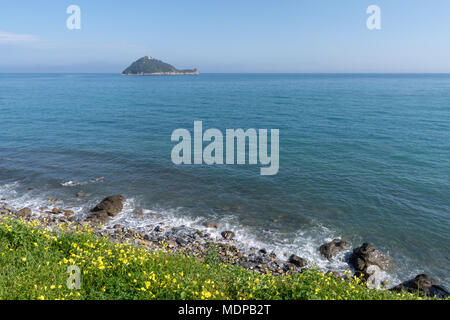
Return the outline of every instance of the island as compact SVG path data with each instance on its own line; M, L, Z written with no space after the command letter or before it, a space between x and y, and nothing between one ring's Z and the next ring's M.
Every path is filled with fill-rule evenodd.
M160 60L153 58L149 56L146 56L139 59L134 62L121 73L124 75L198 75L199 73L197 69L190 69L178 70L173 66Z

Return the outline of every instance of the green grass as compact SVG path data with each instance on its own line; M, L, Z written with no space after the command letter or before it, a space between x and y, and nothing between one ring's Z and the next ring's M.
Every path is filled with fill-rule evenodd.
M330 274L324 274L312 268L300 274L279 276L263 275L235 266L226 265L219 262L213 250L203 259L166 252L162 250L148 251L143 248L121 243L117 243L103 237L96 236L90 227L73 227L62 224L55 230L49 230L41 223L37 221L28 222L7 215L0 217L0 299L222 299L420 299L419 295L407 294L401 295L384 290L370 290L357 279L341 280ZM66 283L69 276L66 269L73 264L81 269L81 289L69 289Z

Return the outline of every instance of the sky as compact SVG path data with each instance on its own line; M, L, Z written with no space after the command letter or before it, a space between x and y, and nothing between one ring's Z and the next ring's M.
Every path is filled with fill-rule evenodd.
M57 0L0 0L0 72L104 72L119 73L136 59L148 55L162 60L180 68L198 68L200 72L258 72L339 73L343 72L450 73L450 0L161 0L157 1L149 0ZM78 5L81 11L81 29L68 30L66 22L70 15L66 11L70 5ZM366 11L370 5L380 6L381 30L369 30L365 24L370 15Z

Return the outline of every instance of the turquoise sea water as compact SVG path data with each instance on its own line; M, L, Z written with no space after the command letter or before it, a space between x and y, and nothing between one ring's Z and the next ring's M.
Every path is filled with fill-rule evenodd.
M47 197L61 199L59 207L72 208L80 215L87 215L88 208L106 196L120 192L127 198L126 209L113 223L126 223L137 228L160 222L201 226L204 221L216 220L222 224L221 230L229 228L237 232L238 239L250 245L263 246L282 255L294 252L326 268L346 269L345 254L330 263L319 256L317 246L334 237L343 237L354 246L369 241L392 255L399 266L392 276L395 282L425 271L449 286L450 279L450 75L350 75L240 74L202 74L198 76L158 77L133 77L99 74L0 74L0 159L0 196L18 207L29 206L36 209L47 204ZM171 132L179 127L193 130L194 120L202 120L204 129L217 128L224 132L228 128L276 128L280 130L280 170L276 176L260 176L258 166L208 166L204 165L176 166L171 162ZM89 195L81 199L74 196L80 190ZM100 176L106 177L103 182L93 181ZM143 217L135 214L140 210L144 211Z

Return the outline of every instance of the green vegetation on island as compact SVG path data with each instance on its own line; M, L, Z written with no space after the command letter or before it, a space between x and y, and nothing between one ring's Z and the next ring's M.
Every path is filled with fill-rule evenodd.
M335 299L340 300L369 299L422 299L418 294L406 293L397 293L386 290L370 290L360 279L349 276L340 279L332 274L325 274L315 269L308 269L301 273L290 275L282 275L262 274L220 262L213 246L207 256L202 258L171 252L169 248L163 246L158 249L149 250L132 242L114 241L100 234L99 230L87 224L64 222L50 227L44 219L25 220L9 214L0 216L0 299L200 299ZM67 271L69 266L78 266L81 276L79 289L69 288L67 282L69 275Z
M178 70L173 66L162 61L148 56L145 56L132 63L131 65L122 72L122 74L129 75L191 75L198 74L197 69L190 69Z

